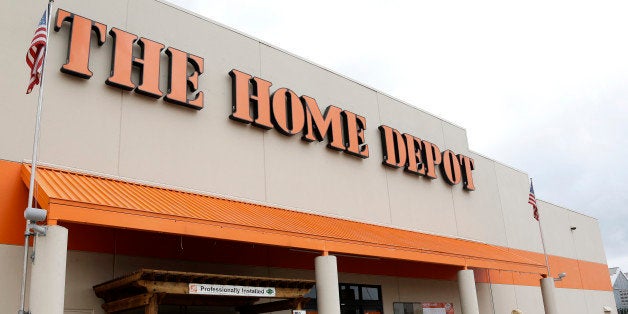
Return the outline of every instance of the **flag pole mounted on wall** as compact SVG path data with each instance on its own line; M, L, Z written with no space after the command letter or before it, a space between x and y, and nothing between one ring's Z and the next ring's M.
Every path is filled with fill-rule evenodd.
M530 188L529 201L528 203L532 205L533 213L533 217L537 220L539 228L541 240L542 242L543 251L545 259L545 263L547 268L547 278L551 277L550 270L550 268L548 260L548 256L546 250L543 233L542 227L540 221L538 207L537 207L535 195L533 185L532 178L530 178Z
M44 88L44 68L46 59L48 42L51 11L53 0L49 0L47 8L38 24L30 46L26 55L26 62L30 70L30 77L28 87L26 93L29 94L35 85L39 84L39 93L32 153L31 166L31 171L27 204L24 214L26 220L23 269L20 296L20 305L19 314L30 313L25 310L25 294L29 245L30 236L36 234L45 234L45 229L40 226L36 225L36 222L45 220L46 214L46 210L36 209L36 202L34 199L34 188L37 164L38 148L40 133L40 125Z

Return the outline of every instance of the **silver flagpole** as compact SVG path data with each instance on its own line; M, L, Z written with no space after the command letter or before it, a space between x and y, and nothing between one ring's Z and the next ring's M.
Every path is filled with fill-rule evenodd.
M547 274L548 278L551 278L549 262L548 261L548 256L546 250L543 233L542 227L540 221L540 216L539 214L539 219L537 220L539 228L541 240L542 242L543 251L545 259L545 264L547 268ZM532 187L533 185L532 178L530 178L530 186ZM533 205L537 208L536 210L538 211L538 207L536 204L536 195L535 198L535 205Z
M541 226L540 219L538 222L541 238L543 249L544 254L545 258L545 262L547 269L548 278L551 277L550 270L550 268L548 260L548 256L546 251L544 239L543 235L543 231Z
M44 77L47 53L50 41L49 37L51 10L52 4L54 0L49 0L47 10L47 21L46 38L47 42L44 48L44 55L42 63L42 69L40 79L40 83L37 112L36 113L36 120L31 162L32 161L27 208L30 207L35 207L36 203L34 199L34 190L37 162L41 115L44 89ZM23 264L23 270L20 297L20 307L19 314L25 314L25 292L28 267L27 266L28 262L29 242L30 234L31 236L30 227L31 221L27 219L25 230L25 234Z

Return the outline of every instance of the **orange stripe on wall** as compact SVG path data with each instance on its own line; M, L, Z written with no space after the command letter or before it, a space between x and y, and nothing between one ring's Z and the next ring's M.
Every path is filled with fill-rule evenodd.
M578 261L582 283L583 285L583 289L598 290L605 290L612 291L613 289L609 278L608 271L608 266L604 264L596 263L585 261Z
M24 224L23 211L26 206L28 191L21 179L21 163L0 160L0 244L22 245L23 241ZM434 264L387 259L373 260L339 257L339 270L344 272L417 278L424 278L446 280L456 280L457 267ZM557 287L565 288L612 291L606 264L583 261L550 255L549 259L553 275L565 271L568 275L564 280L556 283ZM118 229L107 228L76 224L70 224L70 237L68 249L108 253L116 252L114 233L117 234L117 243L128 243L131 231L122 232ZM539 286L540 274L509 271L475 268L476 282L512 285ZM297 258L289 250L274 247L272 256L278 257L267 266L303 269L311 269L309 258ZM148 240L133 249L118 246L117 253L121 254L141 256L151 256L152 252L163 252L158 258L187 259L178 252L165 253L161 250L152 250ZM544 263L544 257L541 253L505 248L504 249L526 258ZM90 232L90 228L100 228L100 232ZM214 262L229 262L228 259ZM163 244L162 240L154 243Z
M22 164L3 160L0 160L0 243L4 244L23 245L24 241L25 220L23 214L27 204L28 190L21 179L21 172Z
M552 277L557 277L558 274L563 272L568 275L562 280L555 283L556 287L567 288L579 289L583 289L579 266L577 260L562 257L554 256L549 256L549 260L551 272ZM606 276L608 280L610 283L610 276ZM608 272L608 268L604 271Z
M568 275L562 280L556 282L556 287L561 288L611 291L613 290L608 273L608 268L606 264L584 261L562 257L550 255L549 260L552 277L556 277L560 273L565 273ZM540 286L540 274L535 274L500 270L474 269L476 273L476 282L511 285L536 286ZM528 252L531 256L539 253Z

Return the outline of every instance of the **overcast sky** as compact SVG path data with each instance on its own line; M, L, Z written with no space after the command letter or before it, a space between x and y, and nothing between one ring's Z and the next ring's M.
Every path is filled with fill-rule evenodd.
M599 219L604 241L609 267L619 266L628 272L628 184L624 181L628 176L628 50L628 1L529 1L339 1L169 0L176 4L370 86L463 127L467 130L471 150L527 172L534 179L537 198L581 212Z

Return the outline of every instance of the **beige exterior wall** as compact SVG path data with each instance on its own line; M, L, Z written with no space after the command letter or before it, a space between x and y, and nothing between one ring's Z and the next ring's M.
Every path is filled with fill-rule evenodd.
M555 255L581 260L606 264L606 260L601 237L601 233L596 219L546 202L538 202L540 216L548 254ZM571 230L572 226L577 229Z
M614 305L615 303L614 297L612 293L596 291L578 290L570 289L556 289L556 299L560 310L566 313L576 313L580 314L593 313L604 313L603 306L607 306L613 309L612 313L617 313Z
M80 79L57 71L65 61L69 27L51 34L42 129L40 160L49 164L149 182L288 208L402 228L464 238L541 253L540 240L529 235L538 232L526 200L528 187L526 174L469 151L464 129L266 44L158 1L157 0L101 2L70 1L59 4L62 8L104 23L195 54L205 58L205 72L200 79L200 88L205 94L205 109L197 111L107 86L104 82L108 76L113 42L110 36L102 47L92 44L90 66L95 75L89 80ZM273 88L288 87L298 94L314 97L322 108L335 105L363 116L367 119L366 139L370 150L370 158L363 160L327 149L324 143L304 143L298 136L286 137L273 130L264 131L228 119L231 109L231 80L227 74L233 67L273 82ZM36 95L23 95L27 74L23 64L13 60L22 60L28 43L21 39L31 37L32 25L40 11L33 4L21 5L5 2L0 5L3 11L23 18L0 30L1 35L19 44L4 46L0 65L12 76L3 75L0 88L7 101L0 104L0 144L4 149L0 158L15 161L29 160L30 156ZM437 144L443 150L448 149L474 157L476 191L465 192L460 185L450 186L441 179L431 180L406 174L400 169L392 169L382 165L382 150L378 129L378 125L387 125ZM548 247L558 255L574 257L577 252L557 243L565 236L571 237L569 230L561 227L560 233L548 238ZM601 246L596 242L577 254L585 260L604 261ZM545 221L553 226L575 215L553 210ZM584 235L597 224L583 218L577 222L583 225L573 237ZM162 62L162 90L166 89L166 61Z
M22 276L23 247L21 246L6 245L0 244L0 292L0 312L5 313L16 313L20 305L20 291ZM28 296L28 290L26 294Z
M115 1L55 1L55 6L150 39L204 57L206 69L198 84L205 95L205 109L197 111L107 86L112 49L111 36L102 47L92 44L90 66L95 75L87 81L62 73L58 70L65 61L69 27L51 34L42 125L40 160L44 163L149 182L288 208L401 228L469 239L536 252L542 252L537 225L527 201L528 175L469 151L465 130L439 118L254 39L161 2L151 0ZM273 130L265 131L227 119L231 109L231 80L227 73L234 68L273 82L273 89L286 86L298 94L314 97L321 108L334 105L364 116L367 121L366 139L370 149L370 158L363 160L327 149L324 143L304 143L298 136L286 137ZM0 12L15 18L0 29L0 36L8 43L0 48L0 91L4 98L0 105L0 159L19 161L30 159L37 94L24 96L28 76L23 60L35 25L43 9L42 3L1 1ZM77 252L69 252L66 308L101 310L90 286L140 267L168 268L227 273L312 278L314 273L263 268L194 264L178 261L145 259ZM432 180L413 176L382 165L378 125L387 125L437 144L443 150L448 149L474 157L476 192L463 191L461 185L450 187L442 179ZM594 219L551 204L539 202L548 253L575 259L606 263L598 223ZM458 292L454 282L375 277L341 274L341 280L368 283L381 283L385 299L385 313L392 313L392 301L452 301L459 309ZM528 313L541 313L540 288L532 287L479 284L478 289L482 314L495 303L495 313L504 313L517 307ZM0 245L1 291L8 291L0 299L0 309L6 313L17 308L21 262L21 247ZM572 313L598 313L601 305L613 305L611 292L558 289L560 303ZM165 90L166 62L162 62L162 89Z

